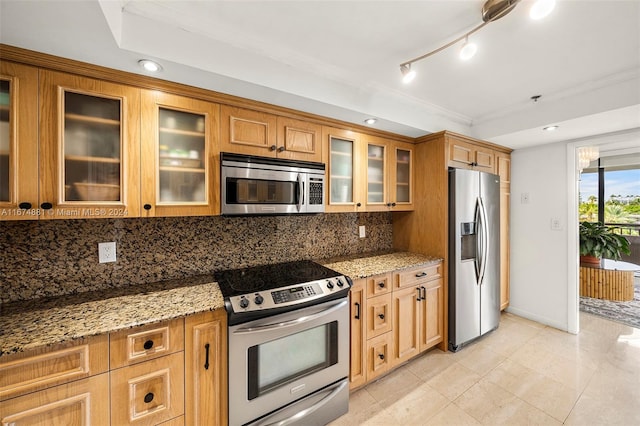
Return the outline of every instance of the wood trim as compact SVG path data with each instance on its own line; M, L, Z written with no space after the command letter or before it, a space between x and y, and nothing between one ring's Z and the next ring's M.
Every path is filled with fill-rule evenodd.
M262 102L186 85L123 71L108 68L83 62L11 46L4 44L0 44L0 57L4 61L12 61L56 71L75 74L85 77L90 77L120 84L132 85L142 89L159 90L171 94L186 96L206 101L240 107L323 125L331 126L411 143L416 143L414 138L400 135L355 124Z
M502 146L489 142L483 140L477 139L447 130L444 130L439 132L419 137L415 139L415 143L421 144L420 143L436 141L444 137L451 137L460 140L460 141L469 143L487 148L497 151L507 153L511 153L513 150L509 148Z

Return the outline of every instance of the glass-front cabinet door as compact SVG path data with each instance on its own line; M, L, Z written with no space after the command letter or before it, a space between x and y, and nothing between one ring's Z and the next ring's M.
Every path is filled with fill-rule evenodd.
M41 71L41 107L40 111L42 135L41 139L40 172L42 176L40 192L40 208L44 211L42 218L77 218L134 217L139 215L139 114L140 98L138 89L60 73Z
M390 199L392 204L392 210L413 210L413 178L414 174L413 163L413 147L411 144L398 142L391 145L392 151L392 158L391 165L392 169L390 174L392 181L390 185L391 191Z
M209 215L219 213L218 190L218 176L214 167L214 152L216 154L219 105L188 98L156 92L143 92L142 121L142 216L172 216Z
M0 65L0 220L34 220L39 218L40 214L38 207L38 163L37 116L38 82L38 72L36 68L3 61Z
M390 206L388 199L387 180L387 146L385 142L377 138L369 137L366 142L367 180L366 191L367 195L366 200L368 211L381 211L388 210Z
M358 158L359 154L359 135L354 132L340 129L325 127L323 131L323 139L327 144L324 150L324 161L327 166L327 172L328 182L326 196L327 204L324 211L331 212L350 212L363 210L363 202L360 187L364 180L360 178Z

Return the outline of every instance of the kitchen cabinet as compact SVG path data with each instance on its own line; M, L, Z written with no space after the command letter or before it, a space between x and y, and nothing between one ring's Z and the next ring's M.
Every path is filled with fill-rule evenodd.
M321 126L310 122L247 109L223 105L221 109L221 136L220 151L269 157L320 162L322 158L321 137Z
M460 140L453 136L449 136L449 167L471 169L495 173L496 171L496 162L494 150L490 149Z
M361 158L360 134L352 131L328 127L323 127L322 136L327 145L323 150L324 155L323 161L326 165L326 200L325 212L349 212L364 211L364 174L366 169Z
M34 108L34 101L38 96L38 72L37 68L5 61L0 61L0 220L33 220L38 219L38 136L37 128L38 124L37 108Z
M223 308L212 312L206 312L190 316L185 319L185 371L186 375L185 390L185 419L187 425L227 425L227 419L227 335L226 312Z
M366 343L366 333L364 313L366 296L365 295L365 279L358 279L353 281L349 296L350 304L350 372L349 376L350 380L350 390L359 387L366 383L366 351L365 347Z
M108 385L109 351L107 334L34 349L0 357L0 420L2 424L22 424L37 425L64 424L79 424L83 421L96 425L109 424L109 400Z
M39 174L40 208L44 211L40 217L46 219L69 218L139 217L140 181L140 90L132 87L53 71L40 70L39 110L40 116L40 167Z
M510 189L510 154L501 152L496 153L497 173L500 177L500 263L501 267L500 294L500 306L502 311L508 307L510 299L510 283L509 279L510 273L510 202L511 198Z
M144 160L141 164L141 192L142 216L183 216L219 214L219 164L216 160L218 152L219 105L190 98L154 91L143 91L141 112L142 134L141 156Z
M442 263L425 267L414 268L394 273L393 316L394 351L393 365L400 364L443 341L444 337L444 292L442 276Z

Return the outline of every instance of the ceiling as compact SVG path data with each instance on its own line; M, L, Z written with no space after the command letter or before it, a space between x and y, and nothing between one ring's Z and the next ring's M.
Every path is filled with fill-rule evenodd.
M482 0L434 1L304 1L184 1L146 0L24 1L0 0L0 43L143 74L136 62L142 58L157 59L165 68L157 77L361 124L366 117L377 117L376 128L414 137L446 129L516 148L640 128L640 1L559 0L553 13L542 21L532 21L527 14L532 1L522 0L511 13L481 29L470 38L480 46L477 55L466 63L457 59L459 44L412 65L419 74L411 84L402 84L398 65L439 47L481 23ZM560 124L556 132L542 132L543 126ZM536 103L530 99L533 95L542 95Z

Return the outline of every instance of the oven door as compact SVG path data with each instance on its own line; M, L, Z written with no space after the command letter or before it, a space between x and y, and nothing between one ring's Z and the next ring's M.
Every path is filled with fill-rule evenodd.
M221 174L222 214L234 215L239 214L277 214L304 213L304 189L307 178L306 173L294 171L274 170L269 170L247 167L230 167L222 166Z
M348 407L348 392L328 391L326 389L347 377L349 365L349 323L348 304L345 299L338 299L291 312L229 327L229 425L239 425L249 423L297 401L292 417L300 419L300 424L304 424L304 415L313 411L322 411L321 405L341 407L337 415L344 413ZM336 417L335 409L326 413L328 421ZM340 402L327 403L333 398L341 398ZM328 394L315 398L315 392Z

